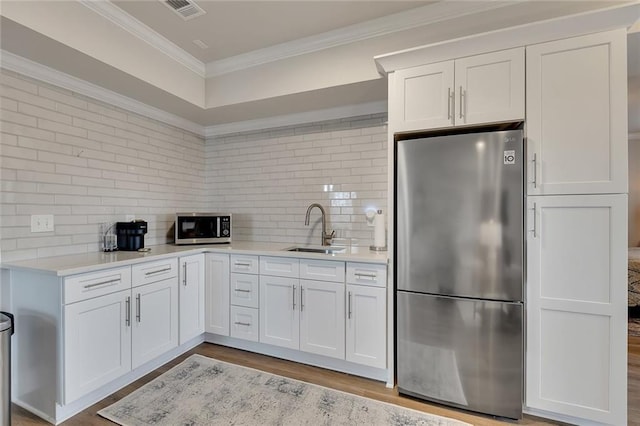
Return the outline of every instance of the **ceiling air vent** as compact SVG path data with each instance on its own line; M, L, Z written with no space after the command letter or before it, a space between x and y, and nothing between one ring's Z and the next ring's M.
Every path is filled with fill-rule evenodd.
M188 0L164 0L163 3L168 7L175 12L185 20L188 20L202 15L206 13L204 10L192 1Z

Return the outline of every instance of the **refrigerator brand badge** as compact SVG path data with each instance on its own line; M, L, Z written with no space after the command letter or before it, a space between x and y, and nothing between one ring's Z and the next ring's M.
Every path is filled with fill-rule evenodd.
M514 150L505 150L504 153L504 164L507 165L511 165L516 163L516 151Z

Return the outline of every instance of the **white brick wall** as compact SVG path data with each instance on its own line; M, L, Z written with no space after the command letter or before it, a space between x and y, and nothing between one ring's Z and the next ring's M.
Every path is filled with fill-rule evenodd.
M210 205L214 210L234 213L233 239L302 244L320 244L320 212L314 208L310 227L303 224L308 206L315 201L322 204L327 212L327 228L336 230L337 241L357 245L371 245L373 238L373 228L366 226L365 211L369 208L387 210L387 145L386 114L331 121L302 126L223 136L207 141L206 156L208 165L207 184Z
M165 243L176 211L220 211L234 213L234 239L318 244L320 240L319 211L313 210L311 226L304 226L304 216L309 203L318 202L327 208L329 229L335 229L339 242L368 246L372 241L374 229L366 226L364 213L369 208L386 210L387 184L387 137L384 114L324 122L220 137L207 141L193 134L83 96L7 71L0 72L0 260L5 261L98 251L99 224L124 220L130 214L149 222L149 232L144 241L148 245ZM54 214L55 230L49 233L30 233L30 216L34 214Z
M145 241L147 245L165 243L176 211L206 210L204 141L201 137L141 116L11 72L2 71L0 99L0 169L1 173L0 252L2 261L98 251L99 223L123 220L129 213L150 223ZM54 214L55 231L47 233L30 233L30 218L31 214Z

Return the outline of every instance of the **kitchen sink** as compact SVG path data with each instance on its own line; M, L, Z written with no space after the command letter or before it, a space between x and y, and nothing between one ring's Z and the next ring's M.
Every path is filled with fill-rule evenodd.
M295 246L288 248L284 249L285 251L296 252L312 253L327 254L331 254L342 253L347 249L344 247L301 247Z

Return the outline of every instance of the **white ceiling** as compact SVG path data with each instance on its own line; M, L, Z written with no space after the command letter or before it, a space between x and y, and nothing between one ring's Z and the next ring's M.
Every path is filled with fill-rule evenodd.
M186 20L164 5L162 0L112 1L127 13L175 44L202 62L207 63L349 26L414 8L423 6L436 1L364 1L333 0L327 1L226 1L198 0L194 2L208 13ZM202 49L194 44L192 40L200 40L206 43L210 48Z
M254 120L259 126L277 116L308 114L325 109L345 110L355 105L371 105L374 110L387 102L386 79L378 73L373 59L376 55L468 36L613 6L630 1L550 0L461 0L443 1L341 0L237 1L195 0L207 13L186 22L159 0L0 0L0 52L9 52L127 98L119 105L141 102L177 119L167 121L161 114L149 116L179 125L182 119L194 126L221 127ZM638 31L629 42L629 75L639 75L640 64L633 52L639 47L640 35ZM197 38L211 46L203 50L192 43ZM75 83L66 86L54 78L53 83L75 91ZM23 72L22 64L7 69ZM104 98L118 105L112 96ZM96 93L92 87L86 94Z

